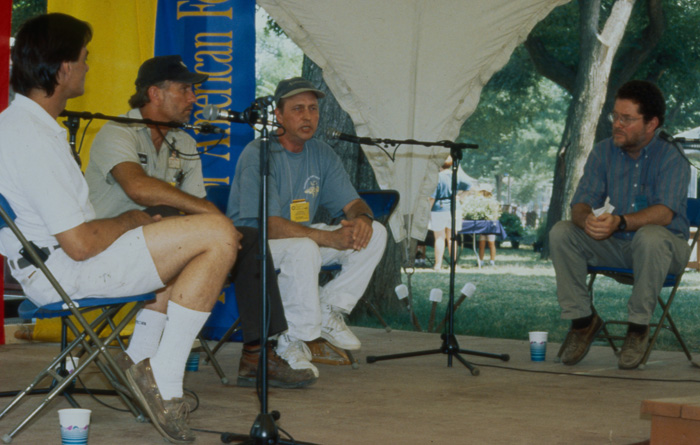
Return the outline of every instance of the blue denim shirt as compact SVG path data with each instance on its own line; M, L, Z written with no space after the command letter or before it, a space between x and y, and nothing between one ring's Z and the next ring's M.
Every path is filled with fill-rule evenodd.
M619 215L632 213L654 205L663 204L675 212L671 223L665 227L672 232L683 235L687 239L689 235L689 223L686 215L687 197L690 178L690 165L674 145L655 136L642 150L639 158L634 159L614 144L611 138L598 143L591 152L585 166L583 175L570 205L585 203L595 209L603 206L607 196L615 208L612 214ZM631 239L635 232L620 232L613 235L618 238Z

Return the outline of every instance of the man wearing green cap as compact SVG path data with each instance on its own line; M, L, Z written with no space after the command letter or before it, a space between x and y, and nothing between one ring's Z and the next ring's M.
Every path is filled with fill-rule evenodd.
M277 351L295 369L311 369L318 375L306 342L322 337L336 347L349 350L360 349L360 342L344 322L343 314L350 313L364 292L386 246L386 229L373 219L371 211L352 186L339 158L326 143L313 138L319 123L318 100L326 95L305 79L297 77L280 81L275 93L275 116L281 128L271 139L269 156L270 176L268 192L268 212L269 243L275 266L280 271L278 278L289 329L278 341ZM237 226L259 227L258 211L260 175L259 165L260 139L247 145L238 161L226 213ZM321 265L340 262L342 271L323 287L319 287L318 276ZM313 224L315 213L321 206L334 216L343 214L345 218L339 225Z
M92 146L86 176L90 191L90 198L98 217L110 217L134 208L163 216L185 214L222 214L217 208L206 199L201 163L194 139L181 129L151 125L109 122L99 132ZM195 100L192 86L208 80L206 75L189 71L178 54L151 58L141 65L135 82L136 90L128 103L132 107L125 117L163 122L188 123ZM244 344L239 367L238 386L255 386L260 352L260 279L259 262L256 258L258 239L257 229L248 227L236 228L242 234L240 251L232 274L243 334ZM293 369L271 350L268 356L268 381L271 387L298 388L314 383L316 378L311 371ZM273 335L285 331L287 326L273 267L271 263L267 274L270 315L269 334ZM135 329L153 331L154 335L146 336L134 335L139 339L155 339L165 323L165 308L156 304L148 306L137 315ZM132 339L126 353L119 356L120 362L125 368L150 356L156 345Z

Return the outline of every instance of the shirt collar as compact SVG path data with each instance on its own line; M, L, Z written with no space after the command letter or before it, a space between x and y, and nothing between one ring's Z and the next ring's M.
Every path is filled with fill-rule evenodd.
M636 161L644 158L648 155L651 148L650 147L657 141L658 137L656 135L652 137L652 138L647 145L646 145L641 149L639 157L635 159L630 156L627 152L623 151L621 147L616 146L620 152L620 154L621 154L632 160Z
M56 133L60 133L65 134L67 130L58 124L58 123L47 111L36 102L29 98L21 94L17 93L12 103L14 106L19 108L30 114L40 122L48 127L48 129Z

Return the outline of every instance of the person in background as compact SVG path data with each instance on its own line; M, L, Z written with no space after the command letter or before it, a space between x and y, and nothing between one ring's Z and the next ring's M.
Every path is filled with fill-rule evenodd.
M446 242L447 244L448 254L452 261L456 261L456 252L452 253L450 240L452 235L451 207L452 185L452 173L451 169L453 164L452 156L448 156L443 164L439 173L438 185L430 198L431 215L428 228L434 232L434 253L435 257L434 270L441 271ZM461 168L458 170L457 183L458 195L467 191L470 189L470 184L466 175ZM461 215L458 210L455 216L459 225L457 228L461 228Z
M479 248L479 257L480 267L484 262L485 250L488 241L488 246L490 254L490 259L489 263L491 266L495 266L496 252L496 234L478 234ZM486 190L481 190L477 193L487 198L492 197L492 193Z

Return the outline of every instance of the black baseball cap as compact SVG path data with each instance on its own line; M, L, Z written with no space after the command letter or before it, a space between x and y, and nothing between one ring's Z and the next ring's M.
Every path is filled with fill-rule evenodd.
M139 69L137 78L135 82L137 87L141 87L150 86L160 82L168 80L192 84L198 84L207 80L208 76L203 74L190 72L179 55L169 55L167 56L159 56L149 59L143 63Z
M310 81L301 77L295 77L293 78L287 79L280 81L276 89L274 96L275 103L278 104L280 99L284 99L308 91L313 92L319 99L325 97L324 93L316 88Z

